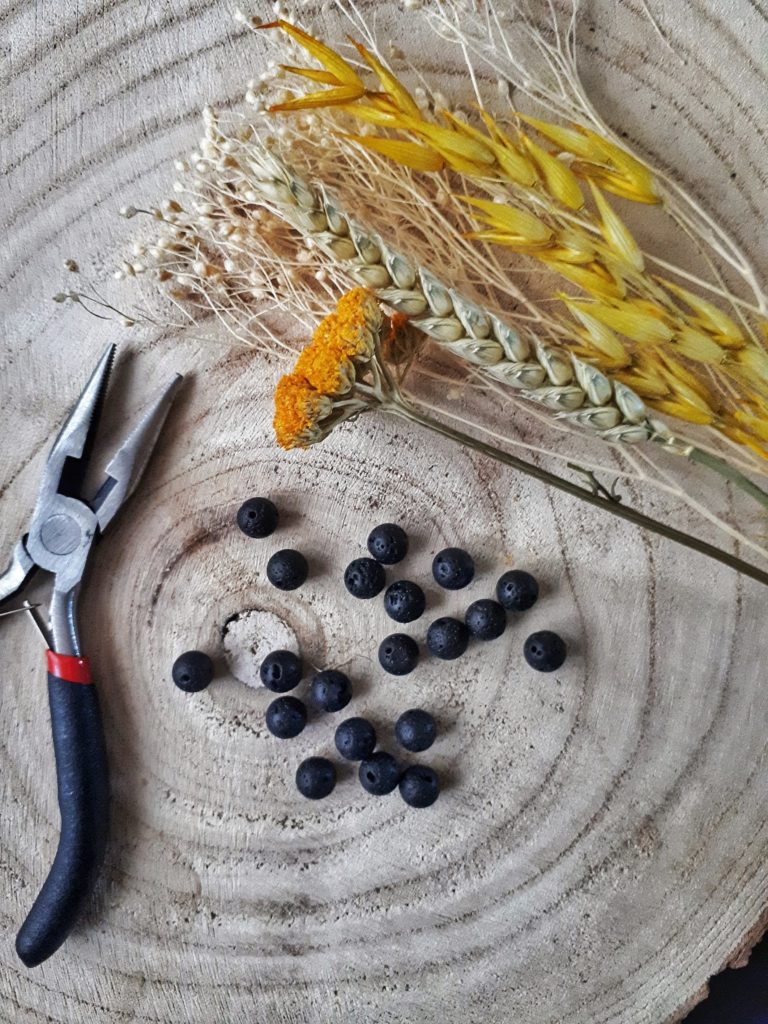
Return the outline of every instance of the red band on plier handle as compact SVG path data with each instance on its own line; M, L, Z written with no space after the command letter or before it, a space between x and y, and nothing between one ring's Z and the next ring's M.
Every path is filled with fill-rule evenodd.
M88 658L61 654L47 650L47 664L49 674L71 683L89 684L93 682Z

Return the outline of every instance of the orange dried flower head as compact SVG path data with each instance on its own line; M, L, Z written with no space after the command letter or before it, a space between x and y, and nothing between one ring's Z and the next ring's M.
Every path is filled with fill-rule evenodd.
M322 439L331 427L330 423L321 424L334 410L334 402L353 389L356 381L356 364L363 365L371 359L382 329L383 315L373 294L364 288L355 288L341 297L334 312L323 319L315 331L312 340L301 353L293 371L281 379L276 389L274 428L278 442L283 448L306 447ZM355 407L347 405L347 414Z
M332 403L328 397L316 391L306 379L299 374L293 373L282 377L277 386L275 394L275 414L273 425L278 443L283 449L306 448L324 436L324 432L319 423L332 412Z
M296 363L295 372L305 378L319 392L329 395L340 395L349 391L355 382L355 369L350 361L325 344L317 344L317 333L312 341L301 353Z
M372 294L364 288L355 288L341 297L334 312L323 319L315 331L312 342L302 351L294 371L304 376L314 388L327 395L339 395L348 392L355 383L355 362L364 362L370 359L374 348L374 339L378 337L383 319L378 303Z

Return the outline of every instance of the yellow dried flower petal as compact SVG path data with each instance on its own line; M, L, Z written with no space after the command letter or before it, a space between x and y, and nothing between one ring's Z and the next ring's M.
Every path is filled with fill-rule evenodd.
M314 109L346 104L362 95L362 91L356 87L345 85L317 92L307 93L284 102L272 105L268 109L270 113L287 112L310 109Z
M600 303L592 303L584 308L594 317L602 323L639 344L657 344L670 341L674 333L670 327L659 319L638 309L629 302L617 302L611 306Z
M578 176L594 181L607 191L618 196L632 201L650 205L658 204L660 200L655 193L648 193L642 186L632 179L627 178L620 174L600 166L582 161L575 161L571 163L571 170Z
M670 393L669 388L665 382L657 379L652 375L646 375L640 372L618 373L618 379L629 387L644 399L653 400L662 399L668 397Z
M502 172L512 181L525 187L530 187L536 182L537 178L536 172L529 160L513 146L507 138L499 133L504 142L499 141L495 138L488 138L476 129L455 117L449 111L443 111L443 116L454 126L455 130L482 143L491 149Z
M556 125L527 116L519 112L515 112L517 117L527 124L535 128L540 135L552 142L562 150L577 156L589 159L599 158L600 154L590 139L576 130Z
M355 383L355 373L353 364L342 355L317 344L313 342L302 350L296 363L295 373L307 380L317 391L327 395L340 395L349 391Z
M545 184L551 194L561 203L570 209L579 210L584 204L584 197L576 177L564 162L551 155L527 136L521 133L521 139L542 176Z
M499 231L489 230L464 232L464 237L476 240L504 246L522 254L533 255L538 255L549 246L547 242L529 243L517 236Z
M370 105L366 103L351 103L339 105L337 109L349 114L358 120L382 127L397 128L397 116L391 110L383 109L379 106Z
M322 84L331 85L341 85L336 76L327 71L316 69L304 68L280 63L279 67L284 71Z
M383 322L383 316L378 301L370 290L363 288L355 288L344 294L337 303L336 312L339 334L338 342L347 356L353 360L369 359L373 351L373 338L380 332Z
M279 28L294 39L297 43L319 62L341 83L359 88L361 96L364 89L363 82L352 66L332 49L291 23L280 19L273 22L261 25L261 29Z
M615 333L608 327L593 317L584 309L571 300L567 296L561 295L562 300L576 319L584 326L583 336L599 351L621 365L626 365L629 361L629 356L625 347Z
M558 232L556 236L556 245L549 250L549 257L562 262L578 264L587 264L593 262L596 256L595 248L590 238L585 232L575 229L566 229Z
M439 153L418 143L403 141L375 136L361 136L352 134L338 133L340 137L353 141L367 149L381 154L401 165L421 172L433 172L441 170L445 162Z
M402 85L392 72L387 69L365 46L350 37L348 37L366 62L376 74L385 90L400 111L417 119L421 119L421 112L410 94Z
M764 351L755 347L748 347L739 351L735 358L737 363L748 373L759 382L764 382L768 383L768 354ZM765 415L768 417L768 408Z
M342 296L333 312L322 320L315 331L311 342L300 354L295 367L295 373L307 381L319 393L334 397L348 392L354 385L356 376L354 363L369 360L373 352L373 338L380 330L382 322L381 310L374 296L364 288L356 288Z
M725 356L724 350L709 336L686 326L676 332L674 338L675 348L685 356L696 361L716 365L722 362Z
M596 261L583 266L551 259L548 253L541 257L542 261L570 281L576 284L593 297L598 299L619 300L625 295L625 288L622 282L611 276L606 268Z
M553 231L542 221L531 213L516 208L504 203L497 203L460 194L458 198L480 210L483 215L479 219L498 231L506 233L520 238L522 242L537 244L549 242L553 235Z
M636 271L642 272L644 268L644 262L642 254L632 234L618 215L607 201L598 187L590 179L589 184L601 218L601 232L605 240L619 259L627 263Z
M466 136L453 129L439 126L426 121L408 117L402 117L402 125L405 129L421 136L441 151L444 155L453 154L473 164L490 167L495 163L494 155L489 145Z
M704 326L717 335L722 344L732 343L743 344L745 340L742 331L733 320L712 303L666 279L658 278L665 288L681 299L696 313L700 326Z

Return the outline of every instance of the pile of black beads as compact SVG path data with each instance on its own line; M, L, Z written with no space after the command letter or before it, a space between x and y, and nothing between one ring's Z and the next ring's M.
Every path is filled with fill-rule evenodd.
M435 619L426 630L426 645L432 656L448 661L462 656L472 640L484 642L499 638L506 629L508 613L517 614L532 608L540 593L536 578L523 570L510 570L497 580L495 598L482 598L469 604L463 620L446 616ZM390 752L377 749L377 733L372 723L361 716L343 720L335 730L335 747L344 760L359 762L358 777L363 789L376 796L389 794L397 787L404 802L420 809L434 804L440 791L439 779L433 768L419 763L403 767ZM409 579L398 579L387 586L385 567L404 560L409 548L407 533L398 524L386 523L376 527L367 538L368 557L355 558L345 569L344 584L351 595L367 601L382 593L386 614L401 625L418 620L426 610L425 590ZM260 680L267 689L279 695L266 708L265 723L271 734L280 739L293 739L305 729L308 721L307 703L289 692L297 688L305 675L301 655L288 650L276 650L267 655L260 667ZM318 713L339 713L352 699L352 684L346 673L333 668L315 671L309 683L308 700ZM427 750L436 739L435 719L424 709L411 708L398 717L394 730L398 745L412 754ZM441 551L433 558L432 573L435 582L446 590L459 590L471 583L475 575L474 559L463 549L452 547ZM297 769L295 781L300 792L309 799L323 799L335 789L337 769L328 758L315 756L304 759ZM566 646L559 634L546 630L530 634L524 644L523 655L530 666L545 673L557 670L565 662ZM286 592L303 586L310 570L304 554L293 549L280 549L269 558L266 572L270 583ZM378 651L379 664L391 675L407 675L419 661L419 644L406 633L392 633L381 641ZM249 538L266 538L275 531L280 514L271 500L260 497L247 500L237 512L237 524ZM185 692L198 692L209 685L215 672L208 654L188 650L174 662L173 682Z
M358 774L362 787L374 795L386 795L398 787L405 802L415 807L428 807L438 798L439 784L435 771L424 765L413 765L403 770L391 753L377 749L377 735L374 725L365 718L352 717L342 721L335 731L336 750L346 760L361 762ZM268 730L279 739L290 739L299 735L307 725L308 715L306 702L286 693L299 687L304 674L304 666L300 656L288 650L276 650L267 655L260 667L260 678L266 688L279 694L267 707L265 719ZM352 685L347 675L337 669L325 669L314 673L310 681L308 699L317 712L337 713L348 705L352 697ZM336 768L329 758L314 756L303 760L296 772L296 786L307 799L322 799L332 792L336 784ZM404 749L414 752L426 750L434 741L436 729L433 717L421 709L411 709L400 716L395 727L396 738Z
M304 674L304 666L300 656L288 650L276 650L267 655L260 665L260 680L266 688L280 695L268 707L266 713L266 725L271 733L281 739L293 738L302 732L307 722L307 707L303 701L294 696L283 695L299 686ZM310 681L308 698L313 707L320 712L334 713L343 710L349 703L352 697L352 684L347 675L339 670L327 669L314 673Z
M499 638L505 631L509 613L521 613L531 608L538 599L539 587L535 577L522 570L510 570L497 581L495 599L485 598L472 602L466 610L463 620L447 616L439 617L428 626L425 643L430 654L442 660L453 660L465 653L471 640L488 641ZM375 528L369 536L367 546L371 557L356 558L346 568L344 578L346 588L354 597L367 600L376 597L386 586L385 566L396 564L407 555L409 538L398 524L386 523ZM435 582L444 589L454 591L462 589L471 583L475 575L475 565L472 556L460 547L450 547L437 552L432 563L432 574ZM408 623L418 620L426 609L426 595L416 582L406 579L398 579L386 587L383 600L386 614L398 623ZM385 637L378 647L378 662L387 673L400 676L410 674L419 662L419 645L413 637L398 631ZM542 672L555 671L563 665L567 651L565 643L557 633L547 630L529 635L523 646L523 654L530 667Z
M421 809L434 803L439 793L439 781L433 768L417 764L402 768L390 753L376 749L377 737L375 727L365 718L353 717L341 722L335 733L335 746L343 759L361 762L358 774L362 787L374 795L385 795L398 787L404 802ZM288 692L298 687L305 672L301 656L286 650L277 650L267 655L260 667L260 678L265 687L279 695L268 706L265 717L266 727L276 738L289 739L298 736L307 725L308 711L306 702ZM384 565L395 564L407 554L408 540L402 528L393 524L386 524L373 530L368 540L368 550L373 557L356 559L346 568L345 579L346 588L358 598L375 597L384 587ZM309 701L317 712L337 713L348 705L352 697L352 684L347 675L336 668L314 672L309 685ZM301 762L296 773L296 786L306 798L321 799L329 795L336 786L336 766L326 757L312 756ZM414 753L426 750L434 741L436 729L433 717L421 709L411 709L399 717L395 730L396 739L404 749ZM267 566L267 576L272 584L283 590L293 590L305 583L308 573L307 559L298 551L284 549L272 555ZM261 538L271 535L278 523L278 510L268 498L252 498L243 504L237 514L238 525L247 536ZM405 600L406 614L413 616L413 595L406 584ZM420 615L424 608L424 593L415 588L421 598Z
M361 717L354 717L342 721L335 731L335 744L338 752L346 760L359 762L358 775L361 786L370 794L377 796L387 795L398 788L402 799L412 807L425 808L432 805L438 798L440 787L437 773L428 765L418 764L403 767L392 754L384 750L377 750L377 736L375 728L369 720ZM301 794L310 799L322 799L331 793L336 783L336 769L332 761L324 757L310 757L301 762L296 773L296 784ZM412 709L400 715L394 732L401 746L413 752L425 750L434 740L436 729L433 717L421 709ZM414 745L408 745L413 735L418 737Z

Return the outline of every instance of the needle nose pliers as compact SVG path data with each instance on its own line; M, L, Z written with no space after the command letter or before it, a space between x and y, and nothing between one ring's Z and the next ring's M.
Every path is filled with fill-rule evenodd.
M159 394L117 448L106 467L106 478L88 501L82 495L116 347L108 346L53 444L45 464L39 494L28 531L16 544L8 569L0 578L0 605L17 594L39 568L53 576L49 629L46 633L49 701L61 823L58 849L48 875L16 938L16 951L29 968L41 963L59 948L76 921L94 885L104 857L107 838L110 796L105 745L97 696L87 658L82 654L77 619L77 599L92 547L134 489L150 457L182 378L177 375Z

